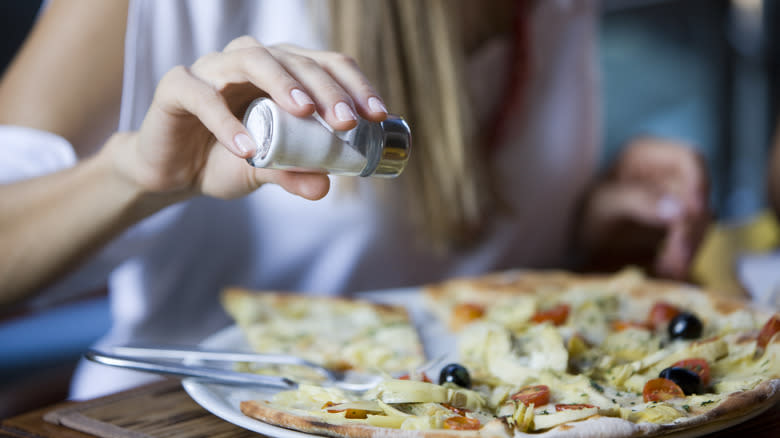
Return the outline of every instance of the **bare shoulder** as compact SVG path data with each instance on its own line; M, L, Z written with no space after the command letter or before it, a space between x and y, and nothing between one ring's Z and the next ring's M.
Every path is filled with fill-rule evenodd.
M72 143L80 155L88 153L89 149L102 142L113 130L118 117L121 95L124 43L128 5L128 0L101 2L82 0L52 0L41 13L29 35L0 82L0 123L31 127L61 135Z

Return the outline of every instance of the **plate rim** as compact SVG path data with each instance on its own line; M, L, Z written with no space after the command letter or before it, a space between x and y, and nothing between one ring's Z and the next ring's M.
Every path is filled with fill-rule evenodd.
M195 402L208 411L224 420L248 430L278 438L308 438L319 435L310 434L269 424L247 416L240 411L240 407L236 406L227 399L219 394L219 389L215 389L216 385L229 390L229 387L201 382L191 378L184 378L181 383L185 391ZM233 324L218 331L201 341L198 345L205 348L220 347L220 342L224 338L237 337L241 335L239 325ZM269 394L280 390L269 390Z

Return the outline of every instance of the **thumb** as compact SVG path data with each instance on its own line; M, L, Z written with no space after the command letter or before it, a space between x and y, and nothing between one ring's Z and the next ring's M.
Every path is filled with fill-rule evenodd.
M297 195L310 200L318 200L322 198L329 192L330 186L330 179L326 174L309 172L299 172L279 170L273 170L269 172L267 169L256 169L256 171L265 171L265 177L267 181L278 185L291 194Z

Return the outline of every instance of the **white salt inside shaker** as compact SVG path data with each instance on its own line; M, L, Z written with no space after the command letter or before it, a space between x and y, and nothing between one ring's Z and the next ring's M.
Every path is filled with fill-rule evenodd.
M260 98L251 103L244 116L244 123L258 146L255 156L246 160L255 167L291 170L323 172L338 175L392 177L399 175L403 170L408 160L411 144L411 136L408 125L401 117L390 115L385 121L377 123L359 119L356 127L348 131L335 131L316 114L306 118L298 118L284 111L270 99Z

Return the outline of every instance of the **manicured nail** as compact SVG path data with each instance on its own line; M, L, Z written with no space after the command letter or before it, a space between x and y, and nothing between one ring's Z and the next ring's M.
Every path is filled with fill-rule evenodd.
M376 97L370 97L368 100L368 105L372 112L379 113L383 113L387 114L387 110L384 104L383 104L381 100Z
M335 105L334 109L336 117L339 121L352 121L357 119L357 117L348 104L344 102L340 102Z
M671 196L663 196L658 202L656 206L657 213L659 217L664 220L672 220L677 218L681 215L682 211L682 206L680 202L675 197Z
M251 153L254 153L257 147L254 141L247 135L243 133L238 133L234 138L234 143L237 149L244 155Z
M314 103L312 99L304 92L296 88L291 91L291 96L295 103L299 106L303 107L309 105L313 105Z

